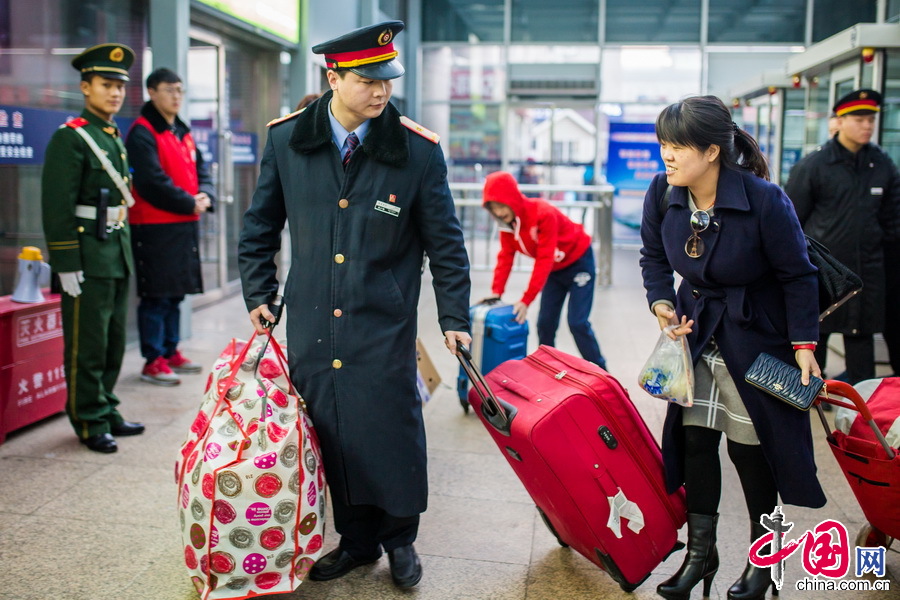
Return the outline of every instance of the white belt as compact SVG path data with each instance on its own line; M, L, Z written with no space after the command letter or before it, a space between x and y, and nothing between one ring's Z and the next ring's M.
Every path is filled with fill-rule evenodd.
M107 215L106 220L107 224L112 224L124 222L128 211L125 205L114 206L107 209ZM75 216L81 218L92 220L97 220L97 206L81 205L75 205Z

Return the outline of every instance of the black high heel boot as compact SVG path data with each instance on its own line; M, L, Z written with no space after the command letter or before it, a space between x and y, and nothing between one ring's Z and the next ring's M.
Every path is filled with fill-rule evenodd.
M746 567L740 578L728 589L727 596L728 600L763 600L770 585L772 589L772 595L777 597L779 592L771 578L771 568L759 568L751 564L748 559ZM769 531L759 523L753 522L751 526L751 544Z
M716 530L718 515L706 515L687 513L688 533L687 553L683 563L677 573L657 587L657 593L668 600L686 600L690 598L691 591L702 579L704 583L703 594L704 598L709 596L713 579L719 567L719 558L716 546Z

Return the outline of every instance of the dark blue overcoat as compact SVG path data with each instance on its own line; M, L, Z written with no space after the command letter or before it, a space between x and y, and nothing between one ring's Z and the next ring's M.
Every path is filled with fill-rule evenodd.
M268 302L278 288L274 256L280 247L281 231L287 218L291 240L291 266L284 293L288 317L287 336L291 376L305 400L322 445L324 466L331 491L351 504L376 505L397 516L410 516L425 511L427 496L425 437L421 407L417 398L415 344L423 255L429 256L441 330L468 331L469 279L467 254L447 182L444 156L437 143L403 125L396 109L390 103L380 117L371 120L368 133L344 171L328 118L330 91L300 114L271 125L253 201L244 218L239 254L243 290L248 310Z
M817 271L808 260L804 237L792 204L779 187L745 171L722 167L718 180L714 215L708 229L700 234L707 248L697 260L686 255L684 247L691 233L686 187L672 187L668 211L660 211L660 199L668 186L664 173L655 176L645 197L641 230L643 279L650 304L660 299L673 302L678 313L696 321L688 338L695 365L710 337L714 335L724 360L750 416L784 503L820 508L826 501L816 476L809 415L746 384L743 375L761 351L795 365L791 341L818 341ZM683 428L681 422L681 405L669 404L662 442L668 489L672 492L683 484ZM675 293L673 270L684 278Z

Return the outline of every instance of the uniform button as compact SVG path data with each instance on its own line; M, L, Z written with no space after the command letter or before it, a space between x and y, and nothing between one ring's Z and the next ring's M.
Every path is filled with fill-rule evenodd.
M343 314L341 309L335 309L333 312L334 316L337 317L341 317L342 315Z
M719 223L717 222L713 222L713 229L714 231L718 231L719 229Z
M692 295L695 299L700 297L700 294L698 290L694 289L691 293Z
M344 255L340 254L336 254L334 258L334 259L337 264L341 264L343 263L345 259Z
M121 159L123 159L123 161L126 157L127 156L123 153L121 154L120 155Z
M349 201L346 199L341 199L338 204L340 208L347 208L349 205Z
M81 233L83 233L85 230L83 226L79 226L78 228L78 232Z
M333 368L338 369L342 368L342 361L338 359L334 359L332 363Z

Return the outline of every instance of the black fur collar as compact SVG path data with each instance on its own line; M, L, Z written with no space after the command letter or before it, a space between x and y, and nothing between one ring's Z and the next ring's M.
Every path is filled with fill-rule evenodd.
M371 120L368 131L360 147L371 159L396 167L404 167L409 159L409 149L408 132L400 122L400 112L389 102L380 116ZM329 103L333 93L329 90L324 95L308 106L308 108L298 115L290 139L289 146L297 152L310 153L327 144L332 143L332 133L329 116Z
M149 100L141 107L141 116L145 117L157 133L163 133L171 128L164 118ZM175 132L187 133L190 129L177 115L173 124Z

